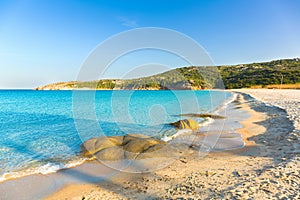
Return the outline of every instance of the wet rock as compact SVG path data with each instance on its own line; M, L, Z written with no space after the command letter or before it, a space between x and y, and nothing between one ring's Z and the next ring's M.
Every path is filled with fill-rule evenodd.
M180 120L176 122L172 123L169 124L179 129L190 129L194 131L197 131L198 130L200 126L199 125L195 120L191 119L183 119L185 120Z

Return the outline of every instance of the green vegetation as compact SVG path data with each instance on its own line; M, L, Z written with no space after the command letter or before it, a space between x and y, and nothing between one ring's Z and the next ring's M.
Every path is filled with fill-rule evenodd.
M292 59L278 60L269 62L248 64L232 66L219 66L218 68L221 74L225 86L230 89L235 88L247 88L258 85L264 87L268 85L277 85L282 83L285 84L293 84L300 83L300 58Z
M300 58L294 59L287 59L261 63L243 64L231 66L203 67L198 67L194 66L179 68L155 75L141 78L124 80L105 80L81 82L75 82L59 83L43 86L36 89L71 89L75 88L86 89L113 89L136 90L148 90L171 89L180 89L184 90L197 89L225 88L229 89L236 88L245 88L264 87L268 88L272 85L282 85L280 84L291 85L300 83Z
M74 88L86 88L103 89L114 89L114 88L116 84L115 85L115 80L101 80L97 81L83 82L77 82L74 84Z

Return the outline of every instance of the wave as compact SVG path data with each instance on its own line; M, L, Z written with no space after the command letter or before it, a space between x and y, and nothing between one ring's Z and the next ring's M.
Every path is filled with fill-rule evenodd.
M188 129L183 129L179 130L174 134L170 136L165 136L160 139L164 141L166 142L170 141L177 137L181 135L186 134L192 133L192 130Z
M58 171L64 169L72 168L80 165L89 159L81 158L80 159L67 162L68 163L45 163L44 165L36 167L29 168L24 170L12 172L7 172L1 175L0 178L0 183L8 180L15 179L31 175L38 174L45 175L57 172Z
M232 96L223 102L219 107L215 109L212 113L217 114L221 111L227 108L229 104L230 104L236 100L237 100L238 94L233 92L231 92Z
M181 135L189 134L193 133L193 131L189 129L179 129L181 130L176 130L178 131L171 135L165 135L160 138L162 140L166 142L168 142ZM205 120L199 123L200 127L208 126L208 125L212 124L215 120L211 118L205 118L207 119L203 119Z
M234 93L230 93L233 95L231 97L227 99L218 107L213 111L211 112L215 114L216 114L225 109L226 109L226 107L237 99L238 95L239 94ZM177 130L177 132L171 135L165 135L161 137L162 140L168 142L181 135L188 134L192 133L192 131L188 129L180 129L182 130ZM215 120L212 118L205 118L204 121L202 121L199 123L200 127L206 127L213 123Z

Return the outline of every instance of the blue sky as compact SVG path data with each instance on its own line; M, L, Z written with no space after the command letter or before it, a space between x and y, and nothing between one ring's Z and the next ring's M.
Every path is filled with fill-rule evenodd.
M284 58L300 57L300 11L300 1L294 0L206 0L155 0L97 1L87 0L83 1L59 0L29 0L25 1L0 0L0 88L31 88L48 83L62 81L76 80L77 75L84 60L95 47L109 37L118 33L135 28L150 27L158 27L176 30L192 38L202 45L217 65L228 64L247 63ZM126 58L108 72L107 77L120 77L119 71L123 66L125 70L130 70L130 62ZM185 64L181 62L171 62L174 68ZM136 58L143 62L143 56L136 56Z

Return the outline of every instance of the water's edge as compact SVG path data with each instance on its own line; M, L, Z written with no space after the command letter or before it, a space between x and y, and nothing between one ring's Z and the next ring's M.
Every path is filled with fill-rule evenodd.
M73 168L81 165L89 161L89 159L81 157L82 156L78 156L68 163L58 163L60 164L46 163L45 165L38 167L33 168L29 168L29 169L16 172L6 173L1 176L0 177L0 184L8 180L16 179L31 175L40 174L45 175L58 172L58 171ZM229 98L224 102L217 108L211 113L216 114L217 114L222 111L226 110L226 109L232 102L236 100L237 96L237 94L233 92L229 92L231 93L231 97ZM175 134L169 137L160 138L165 141L170 141L175 138L183 134L189 133L191 131L189 130L178 130ZM200 123L200 127L207 127L212 125L215 121L214 119L208 118L206 119Z

